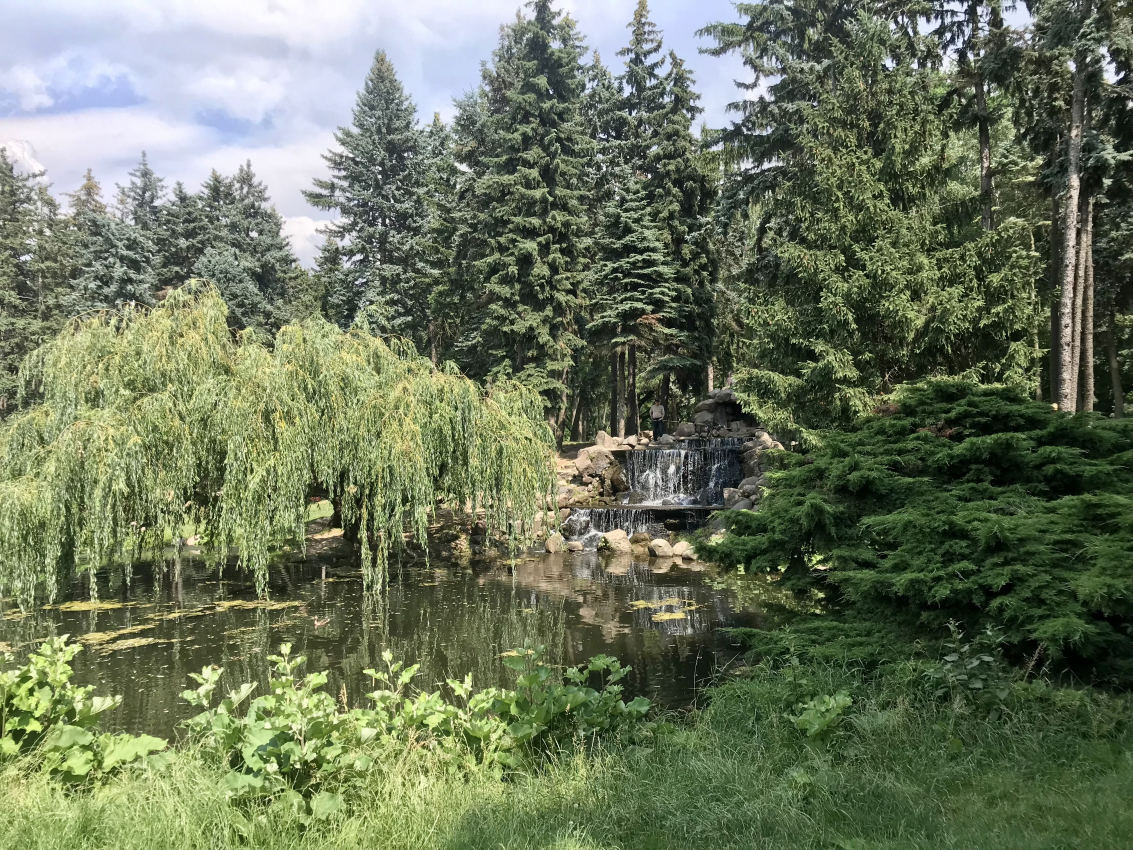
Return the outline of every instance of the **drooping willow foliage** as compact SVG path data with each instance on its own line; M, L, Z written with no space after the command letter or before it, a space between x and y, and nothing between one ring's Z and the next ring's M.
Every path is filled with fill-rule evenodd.
M345 333L321 319L282 328L272 344L249 331L235 336L229 328L225 303L214 289L194 283L173 292L157 309L98 314L75 322L26 362L20 379L42 394L42 402L9 420L0 432L0 589L28 601L40 587L52 594L61 575L162 546L165 535L193 524L216 562L237 550L241 567L253 570L263 590L272 548L285 538L303 540L309 496L319 492L340 503L344 527L358 527L365 575L371 583L385 570L390 554L401 550L406 530L422 539L438 499L459 509L484 509L489 529L504 529L515 542L553 488L553 443L537 396L515 385L498 385L487 391L451 370L436 368L405 343L380 339L358 330Z

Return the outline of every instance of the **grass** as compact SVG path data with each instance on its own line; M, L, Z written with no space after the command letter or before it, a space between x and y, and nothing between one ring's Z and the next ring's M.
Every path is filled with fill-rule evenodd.
M602 848L840 848L844 850L1128 848L1133 831L1133 742L1128 698L1034 683L1017 687L1010 711L1000 719L972 705L934 701L914 667L894 664L872 675L834 664L811 663L774 672L764 669L714 690L709 708L681 722L652 749L566 755L535 774L507 781L444 774L420 752L385 758L358 792L347 817L306 830L281 806L246 811L228 803L217 786L218 774L191 752L181 752L163 776L125 776L91 792L68 793L43 775L13 765L0 772L0 847L16 850L56 848L460 848L587 850ZM827 742L809 742L785 715L800 700L842 690L855 702Z

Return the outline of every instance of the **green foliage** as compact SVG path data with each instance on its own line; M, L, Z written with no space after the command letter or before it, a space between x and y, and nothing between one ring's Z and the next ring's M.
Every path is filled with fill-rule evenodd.
M937 685L934 696L971 701L995 708L1002 706L1011 692L1011 685L1018 677L1005 661L1001 651L1002 638L989 628L972 640L965 642L963 634L955 624L950 624L951 638L943 643L947 652L938 663L930 665L925 672L926 678Z
M230 798L281 799L305 815L319 820L339 811L345 796L388 751L421 746L440 757L440 763L464 773L485 769L497 776L506 768L520 768L531 758L596 738L642 740L655 726L643 722L651 703L640 696L626 705L617 682L628 672L615 659L600 655L581 668L569 668L560 676L540 661L541 650L507 653L506 662L519 674L515 691L494 688L474 691L470 675L463 681L447 680L454 699L449 700L439 692L409 691L418 666L403 667L387 650L382 656L387 669L366 671L381 687L369 695L372 708L348 710L323 691L325 673L296 674L307 659L291 656L290 644L282 644L279 656L269 656L275 672L270 682L271 694L253 699L242 717L237 710L255 688L247 683L212 705L223 669L213 666L191 676L200 686L181 695L191 704L205 709L185 724L196 741L228 768L221 785ZM592 674L605 676L601 692L586 686Z
M1131 653L1129 588L1133 550L1133 430L1126 422L1060 414L1016 390L940 380L903 387L888 405L857 421L848 431L823 434L823 443L805 455L780 454L778 471L770 473L760 511L723 514L731 532L707 550L726 564L785 573L785 580L823 590L831 602L862 620L888 621L940 633L951 619L974 634L994 626L1014 651L1057 656L1089 664L1093 675L1128 678Z
M438 370L403 344L392 347L360 330L345 333L319 319L281 329L272 346L250 331L234 336L228 327L227 308L215 289L189 285L173 292L156 309L100 314L72 325L28 362L22 375L25 385L42 390L43 403L11 419L0 433L0 588L14 591L27 603L42 586L50 595L61 572L98 567L117 554L129 559L143 548L162 547L165 535L192 523L206 541L214 564L238 547L241 566L253 569L263 588L273 546L285 538L304 539L308 496L321 491L340 504L343 521L361 537L364 574L371 583L381 576L391 552L401 552L406 530L423 540L431 512L439 499L457 508L484 508L489 527L517 543L552 488L551 441L536 398L521 388L501 383L487 392L452 372Z
M823 695L814 698L805 703L798 704L795 709L799 713L788 717L798 729L804 732L808 738L820 740L839 724L844 713L853 703L852 698L842 691L834 695Z
M92 696L94 687L79 687L71 684L72 669L69 663L83 647L67 642L66 635L46 641L29 655L27 662L10 670L0 670L0 761L22 755L34 757L49 774L68 784L76 784L103 779L129 765L154 762L150 755L166 748L168 742L148 735L112 734L97 735L95 731L102 714L118 706L122 698ZM5 653L4 660L8 665L14 661L12 654Z

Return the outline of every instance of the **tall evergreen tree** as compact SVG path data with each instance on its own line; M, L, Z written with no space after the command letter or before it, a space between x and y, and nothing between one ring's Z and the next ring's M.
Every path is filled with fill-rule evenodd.
M743 55L754 76L749 88L777 76L760 97L737 107L744 112L727 139L739 164L734 179L744 185L733 194L753 201L760 239L744 268L752 313L747 367L738 378L750 407L772 423L818 427L837 425L872 408L878 395L901 382L932 374L960 374L1020 385L1036 381L1034 261L1027 229L1007 220L990 233L980 227L980 191L957 180L945 122L938 109L939 76L922 63L922 48L868 5L806 4L800 17L789 16L800 7L782 0L743 7L751 16L745 26L711 26L720 52L757 45Z
M154 270L155 248L149 234L141 228L106 214L84 213L76 217L77 227L83 235L79 251L77 275L67 301L68 310L73 315L92 310L113 309L154 304L157 280Z
M125 187L118 183L117 212L121 220L140 228L147 233L151 233L158 228L159 220L158 210L165 193L164 180L158 176L148 164L146 152L143 151L138 165L128 173L130 179Z
M576 314L588 256L587 218L582 195L592 146L581 113L584 80L581 62L582 48L572 21L553 8L552 0L533 0L531 18L517 27L516 83L506 94L506 110L492 118L495 149L488 159L488 172L478 183L479 228L486 238L486 252L476 264L484 289L484 305L473 334L475 347L482 353L477 372L488 378L512 376L542 393L549 423L558 430L565 413L566 379L578 344Z
M463 178L455 160L453 134L437 113L425 133L424 154L425 163L421 199L426 216L421 240L418 291L428 295L427 349L422 351L435 362L450 356L462 326L463 302L459 295L459 287L455 283L461 216L458 206Z
M426 218L419 199L425 172L423 135L417 124L415 106L405 92L386 53L379 50L354 108L352 126L339 128L334 137L340 149L323 154L332 176L314 181L314 188L304 193L310 203L320 209L338 211L338 221L327 229L347 253L351 272L350 291L337 297L345 309L344 316L351 321L360 309L377 304L390 318L392 330L413 340L423 350L428 350L428 292L421 291L418 261Z
M43 173L19 174L4 148L0 148L0 418L14 410L18 396L18 371L25 357L58 330L60 318L59 299L65 290L68 267L66 229L58 214L58 206L41 180Z
M211 243L223 244L223 240L216 238L220 228L216 227L216 223L207 219L201 197L187 190L179 180L174 186L169 200L159 208L158 215L159 224L155 234L155 246L159 257L157 271L159 285L163 288L180 286L193 276L195 266Z
M101 184L95 179L92 169L88 168L85 173L83 182L75 192L65 194L69 202L70 209L73 215L92 214L106 214L108 210L102 196Z

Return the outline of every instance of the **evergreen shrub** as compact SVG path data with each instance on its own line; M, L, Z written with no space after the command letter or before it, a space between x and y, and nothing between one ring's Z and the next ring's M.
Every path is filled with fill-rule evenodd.
M1128 682L1133 673L1133 425L1125 420L1106 420L1092 414L1065 415L1015 389L947 379L904 386L888 402L843 431L830 432L807 454L776 453L759 512L725 512L729 533L705 548L725 565L778 572L797 586L821 590L834 607L859 618L908 625L940 635L952 620L971 635L990 627L1002 632L1008 650L1059 659L1092 676Z

